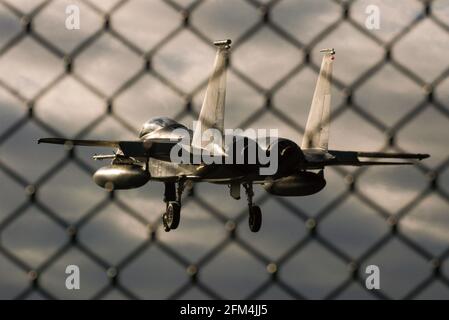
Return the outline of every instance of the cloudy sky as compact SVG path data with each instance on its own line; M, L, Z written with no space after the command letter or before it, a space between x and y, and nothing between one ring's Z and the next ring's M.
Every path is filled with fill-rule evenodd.
M93 183L89 173L103 165L89 159L93 154L111 152L107 149L75 149L76 161L64 161L68 153L61 147L35 144L38 137L57 136L109 139L134 139L144 120L160 115L170 116L191 127L202 101L206 81L214 59L214 48L182 25L182 12L160 0L102 1L52 1L33 18L32 27L38 37L22 36L19 15L33 12L43 2L38 0L17 0L0 6L0 244L20 260L21 268L0 252L0 298L10 299L26 291L29 285L28 270L41 270L38 283L52 295L61 298L91 298L108 284L106 268L120 266L120 283L137 297L149 299L167 298L189 281L186 266L197 264L221 243L222 250L199 268L198 279L206 286L223 298L245 298L270 278L265 264L280 261L279 278L304 297L322 299L349 278L348 263L313 238L285 260L283 256L309 235L302 215L318 218L318 235L352 260L356 260L391 230L387 220L380 212L392 217L407 210L399 225L399 232L425 251L421 256L395 236L380 250L363 261L362 265L375 264L381 268L381 292L392 298L401 298L432 274L430 257L440 257L449 247L449 204L443 196L449 194L448 147L449 79L440 77L448 69L449 29L422 15L422 3L410 0L358 0L351 7L352 22L364 28L367 6L374 4L380 8L380 30L371 30L372 39L347 22L336 24L343 11L336 2L324 0L282 0L273 7L270 18L277 27L292 38L288 41L266 25L253 29L261 20L260 9L244 0L207 0L195 8L189 19L191 26L209 40L228 38L235 40L231 58L226 105L226 127L277 128L281 135L300 143L316 79L316 70L307 65L299 67L305 59L304 50L292 44L311 45L311 62L320 65L320 48L335 47L337 54L334 70L333 111L330 145L332 149L373 151L382 150L398 151L388 147L389 132L393 129L395 146L407 152L429 153L433 156L416 167L376 167L361 171L351 168L326 170L327 186L321 193L308 197L282 199L267 196L263 190L256 188L256 199L265 214L261 233L253 234L247 230L245 200L233 200L224 186L197 184L193 197L186 198L181 225L176 232L164 233L158 223L164 209L162 185L152 181L140 189L115 193L117 201L109 202L107 193ZM355 87L352 99L356 107L345 106L347 92L362 75L383 60L385 50L376 40L386 43L396 38L411 24L416 25L391 48L395 63L381 64L373 75ZM82 247L99 256L104 265L98 263L77 246L68 247L50 266L44 263L68 242L65 226L76 225L85 220L79 229L78 240ZM81 291L65 290L65 267L71 263L81 267ZM439 279L428 285L417 298L449 298L449 290ZM81 15L81 30L67 30L65 9L68 4L78 4ZM359 284L351 283L337 298L376 298ZM433 14L440 22L449 26L449 0L440 0L433 3ZM27 202L26 185L37 185L36 199L58 218L50 219L39 206ZM271 284L260 298L295 298L277 284ZM238 220L237 235L245 245L226 241L229 235L224 223L229 220ZM208 294L196 286L184 291L180 298L207 298ZM143 245L149 237L148 224L158 226L159 244ZM111 10L110 23L114 33L101 32L103 15ZM434 93L435 104L425 103L426 85L436 85ZM426 193L433 171L438 175L438 190ZM65 74L63 56L74 55L71 74ZM348 193L349 174L356 174L357 194ZM104 298L125 298L123 291L113 289L105 291ZM143 72L145 53L151 53L152 72ZM272 108L266 111L264 92L273 90ZM124 258L139 247L141 253L122 266ZM247 245L264 256L264 263L248 252ZM173 0L181 10L195 1ZM44 298L40 292L29 290L27 298ZM185 105L191 95L193 113L185 112ZM449 262L443 262L442 273L449 278ZM106 115L108 101L112 98L113 115ZM275 85L297 68L279 89ZM179 255L184 265L173 259L171 249ZM34 119L27 118L31 101ZM328 215L321 215L328 205L333 208ZM401 72L402 68L413 71L411 76ZM85 215L97 206L96 215ZM408 114L416 109L416 116L409 119ZM315 40L328 27L328 33ZM130 86L122 87L131 78Z

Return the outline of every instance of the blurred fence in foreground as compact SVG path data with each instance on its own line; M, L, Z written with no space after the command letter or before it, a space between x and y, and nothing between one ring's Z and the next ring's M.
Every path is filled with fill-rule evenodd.
M273 200L284 210L291 212L292 216L303 224L307 234L290 245L277 259L273 259L261 248L255 246L239 235L239 230L246 227L246 205L232 220L196 194L194 189L186 200L188 204L193 203L222 225L227 235L193 262L160 237L163 233L159 215L152 221L129 205L115 192L108 193L72 223L63 218L40 197L40 190L70 163L89 174L94 172L93 164L80 157L77 150L66 150L66 156L49 168L34 181L0 156L0 170L15 184L26 191L26 198L0 220L0 255L29 277L29 284L12 298L26 298L36 292L46 298L58 298L40 282L41 278L68 251L75 248L103 270L110 280L92 294L88 298L103 298L113 291L128 298L143 297L121 279L122 272L149 248L157 247L166 256L187 271L187 279L168 292L165 298L180 298L194 287L209 298L224 298L219 286L211 286L202 276L202 271L229 246L237 246L266 270L268 276L247 294L246 298L264 297L264 293L275 285L280 297L307 298L307 294L291 284L292 279L281 276L285 265L313 243L347 268L347 275L324 294L323 298L341 298L347 289L355 284L364 287L364 264L393 241L397 241L428 265L428 274L418 281L411 279L413 286L401 297L406 298L417 297L434 283L448 287L449 280L441 268L449 254L449 244L441 253L435 254L397 228L408 213L431 194L435 194L449 206L449 193L438 184L439 177L448 167L449 157L435 168L427 167L425 161L416 165L427 186L397 212L390 212L357 188L358 177L366 172L366 168L350 171L340 167L333 172L345 179L346 187L342 193L337 193L315 216L282 198ZM351 9L358 1L330 0L339 16L334 22L326 24L307 41L300 40L278 21L274 20L271 13L285 1L242 0L246 6L258 14L259 18L234 39L229 72L263 98L263 103L240 123L240 127L248 127L267 113L301 134L304 128L291 120L291 116L276 105L276 95L293 78L307 68L318 71L319 67L312 55L320 49L317 45L342 25L353 29L383 51L382 58L348 82L335 77L334 86L344 94L341 103L332 113L334 120L349 109L365 121L385 133L386 143L383 150L406 151L414 152L419 150L404 150L398 146L395 139L400 131L424 110L432 108L447 122L449 110L434 94L449 75L449 68L444 69L431 81L424 80L416 71L399 61L392 52L398 44L422 23L430 21L442 32L449 33L449 24L434 13L432 1L421 1L422 13L386 41L367 29L361 22L353 18ZM56 58L63 67L48 79L37 79L39 89L25 94L6 79L0 78L0 86L27 107L27 112L16 121L0 128L0 149L31 121L50 136L61 136L66 132L36 117L35 105L69 74L85 89L104 101L107 107L72 137L85 138L104 120L111 117L125 129L134 134L136 128L125 115L116 113L115 100L133 88L145 74L149 74L184 101L185 107L174 117L181 120L191 113L193 119L198 115L193 100L207 84L207 76L196 86L189 90L179 87L175 78L157 69L157 55L166 47L176 41L180 34L187 31L195 42L192 46L211 46L212 40L206 31L196 26L194 14L210 1L163 0L164 10L176 16L177 24L163 38L157 39L149 49L144 49L116 28L113 18L134 1L82 1L81 19L85 10L102 18L102 26L66 52L35 27L35 20L57 1L35 1L37 5L25 14L14 1L1 0L2 10L20 21L22 29L4 42L0 49L0 62L8 58L14 48L29 38L38 43L39 49ZM387 124L372 115L352 97L370 79L376 75L386 64L424 90L423 99L393 124ZM148 237L113 265L87 244L79 241L78 235L98 213L114 202L123 213L129 215L148 230ZM350 197L355 197L385 221L389 229L358 256L351 256L327 238L320 225L323 220L334 214L335 209ZM273 84L264 86L236 65L234 55L263 28L267 28L302 57L301 61L294 65ZM66 233L66 240L42 263L35 268L10 248L4 237L10 227L25 216L30 207L38 208L39 212ZM127 76L115 89L108 93L77 69L78 59L95 44L106 33L135 58L140 60L141 66ZM387 292L374 290L366 293L371 297L390 298ZM257 199L258 203L266 203L271 196L265 194ZM274 57L280 65L286 61L280 56ZM208 73L211 64L204 62L203 67ZM29 154L29 165L33 166L33 154ZM28 63L40 64L38 57ZM2 279L10 277L3 269ZM318 267L325 260L314 263ZM189 54L189 47L184 54Z

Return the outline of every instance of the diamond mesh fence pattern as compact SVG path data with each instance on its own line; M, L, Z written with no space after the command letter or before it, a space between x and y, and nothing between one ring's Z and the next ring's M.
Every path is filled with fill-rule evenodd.
M2 187L0 225L0 294L2 298L315 298L448 298L449 213L448 96L449 3L445 1L321 1L261 0L203 1L199 0L107 1L0 1L0 118L0 180ZM319 48L335 46L337 53L334 81L331 146L384 151L432 153L432 158L407 168L327 168L328 187L316 196L294 199L276 198L256 189L256 203L261 204L265 219L261 233L253 235L246 230L246 204L229 199L227 187L198 183L185 197L180 230L164 234L161 226L162 186L152 182L138 191L106 192L93 185L90 177L100 165L90 160L92 150L77 148L66 150L50 146L36 146L37 137L64 136L71 138L135 138L139 125L152 116L167 115L186 123L196 118L214 57L213 40L230 37L234 40L230 62L226 128L279 127L281 135L300 140L320 62ZM65 268L70 263L81 267L81 291L65 290ZM82 29L69 31L64 28L65 7L75 3L80 9ZM373 263L381 268L381 290L365 290L365 267ZM380 31L365 28L366 6L379 4L382 24Z

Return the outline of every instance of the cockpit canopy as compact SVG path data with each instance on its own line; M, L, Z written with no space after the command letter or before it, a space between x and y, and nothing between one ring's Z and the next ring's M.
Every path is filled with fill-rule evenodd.
M157 117L151 119L144 123L139 135L140 138L150 133L163 128L175 129L180 128L185 128L187 131L187 128L183 125L179 123L174 120L167 117Z

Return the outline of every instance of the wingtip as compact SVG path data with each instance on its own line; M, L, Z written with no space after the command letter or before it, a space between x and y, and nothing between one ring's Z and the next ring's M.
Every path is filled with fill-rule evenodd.
M430 157L430 154L419 154L418 156L419 160L421 160L426 159Z
M52 139L50 138L40 138L37 140L37 144L46 143L47 143Z

